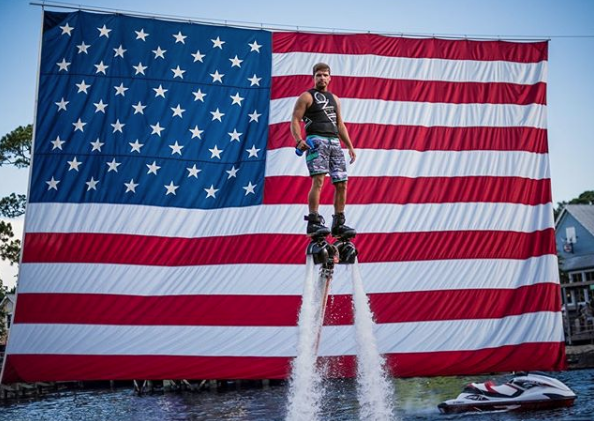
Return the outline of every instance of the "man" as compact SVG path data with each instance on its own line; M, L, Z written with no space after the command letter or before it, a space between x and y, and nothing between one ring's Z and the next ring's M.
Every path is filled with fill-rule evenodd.
M344 142L348 150L351 165L355 160L356 155L346 127L342 119L339 99L328 90L328 86L331 80L330 67L324 63L317 63L313 68L313 76L315 87L301 94L295 104L291 124L291 131L296 143L297 148L306 152L306 160L309 172L312 179L312 185L308 197L309 215L304 218L308 221L307 234L311 236L326 235L330 232L324 225L324 218L318 213L320 197L325 177L328 172L335 187L334 198L334 211L331 234L335 237L347 235L355 235L355 230L345 225L346 220L344 212L346 203L347 183L346 163L341 147L340 141ZM300 123L301 119L305 122L306 142L302 137Z

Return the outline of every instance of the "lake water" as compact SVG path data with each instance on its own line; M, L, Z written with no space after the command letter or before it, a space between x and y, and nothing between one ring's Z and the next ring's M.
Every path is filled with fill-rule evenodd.
M187 392L150 394L139 397L134 394L132 388L119 388L114 391L106 390L71 391L26 401L16 401L0 406L0 420L22 421L57 420L132 420L155 421L182 420L284 420L288 388L285 384L264 389L248 389L219 392ZM594 421L594 369L588 369L549 374L567 384L578 396L574 407L556 410L515 413L494 413L443 415L437 409L437 404L444 400L456 397L464 385L472 381L483 381L489 379L502 380L506 377L483 376L400 379L395 380L397 414L395 420L417 421L436 420L484 421L488 420L541 421ZM326 381L326 396L321 420L358 420L358 407L355 380Z

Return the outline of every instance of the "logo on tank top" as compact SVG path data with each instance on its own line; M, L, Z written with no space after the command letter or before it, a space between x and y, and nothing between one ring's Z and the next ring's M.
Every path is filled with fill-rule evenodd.
M337 121L336 112L334 106L329 105L329 99L322 93L316 91L313 96L316 104L320 105L325 114L331 123L335 126Z

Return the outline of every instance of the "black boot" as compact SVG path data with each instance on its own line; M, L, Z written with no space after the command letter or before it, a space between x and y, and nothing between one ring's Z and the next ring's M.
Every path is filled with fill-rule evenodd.
M342 238L346 237L351 238L356 235L356 230L352 228L345 225L346 219L344 213L340 212L333 216L332 231L332 236L336 238Z
M320 236L326 236L330 234L330 230L324 225L325 221L323 217L317 213L311 213L305 217L304 215L304 220L308 221L306 234L309 236L315 237Z

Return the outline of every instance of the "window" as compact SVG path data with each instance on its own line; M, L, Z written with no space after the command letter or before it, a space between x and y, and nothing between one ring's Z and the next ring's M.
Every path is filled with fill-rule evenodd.
M578 282L582 282L582 273L580 272L574 272L576 273L571 273L569 274L570 278L570 282L574 283Z
M566 242L571 243L576 243L576 238L577 240L575 227L571 226L573 227L566 227Z
M586 282L587 281L594 281L594 271L589 271L584 273Z

